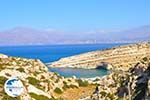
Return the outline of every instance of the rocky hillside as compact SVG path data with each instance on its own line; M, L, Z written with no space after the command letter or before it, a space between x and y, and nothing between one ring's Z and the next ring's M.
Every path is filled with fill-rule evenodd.
M21 58L15 57L11 57L1 54L0 55L0 100L150 100L150 56L146 56L142 58L138 61L132 66L125 71L126 70L121 70L117 69L114 67L112 67L113 69L111 73L101 78L99 77L91 79L83 79L69 78L65 78L55 73L49 72L48 73L48 68L39 60ZM18 97L14 98L7 95L4 91L4 84L6 80L10 78L11 77L15 77L19 78L22 82L24 86L24 90L22 94ZM148 43L143 43L141 44L130 45L131 47L136 46L134 47L139 46L140 50L142 45L146 47L150 44ZM119 47L121 48L126 47L128 46L122 46L124 47ZM127 66L122 66L123 68ZM139 55L141 55L140 52Z
M49 67L66 67L81 68L85 68L89 69L102 67L115 68L127 70L132 66L136 64L139 60L146 56L150 55L150 42L143 42L145 43L132 44L123 46L115 47L110 49L99 51L95 51L82 54L74 56L63 58L58 61L54 62L49 65Z
M59 94L61 94L68 89L72 88L78 88L83 85L86 85L87 83L87 82L74 78L65 78L55 73L49 72L48 73L48 69L40 60L28 59L15 57L11 57L1 54L0 55L0 100L53 100L57 99ZM4 86L5 81L11 77L16 77L20 79L23 83L24 87L24 91L21 96L17 97L18 98L13 98L9 96L5 93L3 88ZM67 98L66 100L68 100Z
M113 71L111 74L99 79L96 79L98 85L97 87L91 96L83 99L84 100L150 100L150 57L144 57L143 59L139 61L136 65L132 66L129 70L125 71Z

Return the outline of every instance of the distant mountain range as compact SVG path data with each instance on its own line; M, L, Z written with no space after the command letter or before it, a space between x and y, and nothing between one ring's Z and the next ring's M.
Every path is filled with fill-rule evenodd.
M116 30L110 31L101 31L83 32L76 32L72 33L54 30L41 30L29 28L21 27L14 28L9 30L3 31L0 32L0 45L39 45L58 44L76 44L99 43L125 43L136 42L149 41L150 39L150 26L146 25L148 26L144 26L132 29L124 30L120 31Z

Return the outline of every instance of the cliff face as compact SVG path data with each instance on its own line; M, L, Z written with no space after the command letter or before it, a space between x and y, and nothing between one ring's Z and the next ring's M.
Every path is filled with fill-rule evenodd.
M104 66L108 67L109 68L114 67L112 68L117 68L126 70L137 63L140 60L145 57L150 55L150 42L145 42L143 43L133 44L122 46L116 47L109 49L101 51L95 51L82 54L74 56L63 58L58 61L54 62L49 65L49 67L66 67L81 68L85 68L90 69L99 67Z

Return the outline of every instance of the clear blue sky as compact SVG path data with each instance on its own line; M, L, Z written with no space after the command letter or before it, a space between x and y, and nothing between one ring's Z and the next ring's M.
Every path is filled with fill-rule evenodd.
M65 30L85 30L104 29L121 28L121 29L140 26L145 25L149 25L150 23L150 0L0 0L0 30L2 30L20 26L39 28L51 28Z

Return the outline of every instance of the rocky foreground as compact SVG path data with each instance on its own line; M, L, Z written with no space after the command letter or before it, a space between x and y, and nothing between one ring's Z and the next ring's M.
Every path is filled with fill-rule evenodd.
M79 79L73 78L65 78L61 76L60 77L57 73L49 72L47 67L39 60L29 59L15 57L11 57L1 54L0 55L0 100L61 100L59 99L63 100L65 99L62 98L66 98L65 100L70 100L62 94L66 91L70 89L76 89L80 90L80 87L83 87L88 85L88 83L87 81L83 81ZM4 91L4 84L6 80L10 78L11 77L15 77L19 78L22 82L24 86L24 91L20 97L14 98L7 95ZM76 100L78 99L80 95L75 95L74 100ZM65 94L68 95L68 93ZM71 99L71 96L70 97Z
M90 52L74 56L63 58L58 61L54 62L49 65L49 67L66 67L79 68L92 69L92 68L107 67L109 69L114 68L127 70L132 66L133 66L140 60L146 56L149 56L150 54L150 42L143 42L145 43L132 44L123 46L115 47L110 49Z

